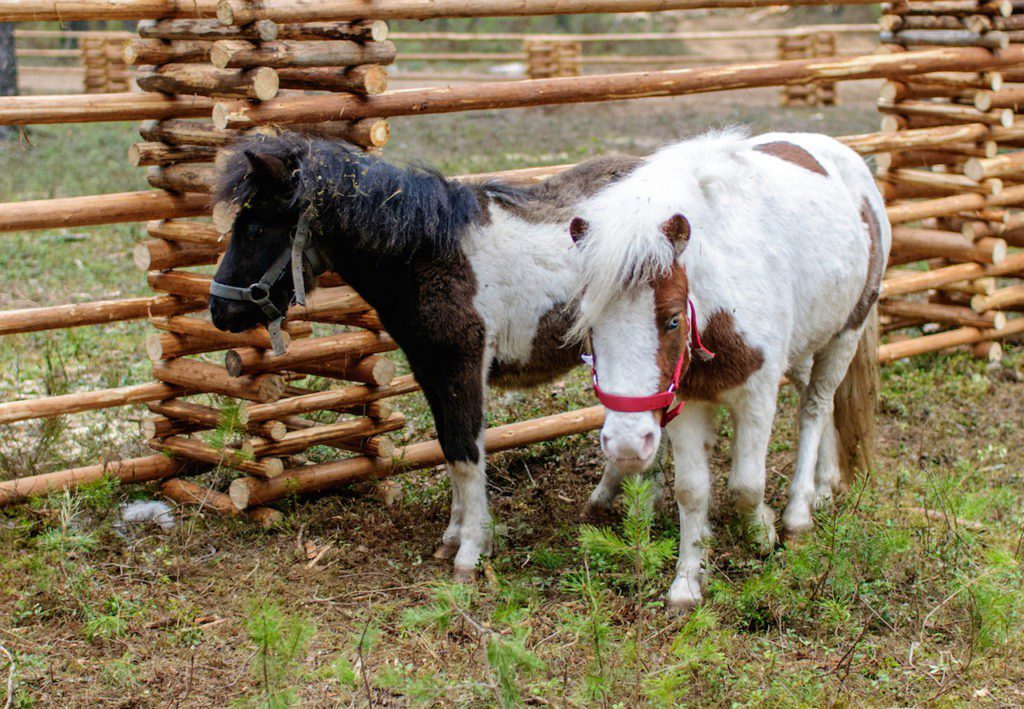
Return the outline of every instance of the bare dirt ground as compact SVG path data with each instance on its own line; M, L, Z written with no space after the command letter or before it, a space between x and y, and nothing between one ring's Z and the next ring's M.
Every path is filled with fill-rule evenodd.
M1024 704L1024 596L1021 573L1023 349L1012 345L1002 368L992 370L964 355L925 357L884 370L879 463L865 482L820 516L814 534L760 559L738 530L724 490L730 423L724 415L714 461L717 481L707 605L689 617L668 617L660 602L671 578L674 514L630 518L631 538L611 519L602 544L577 518L602 469L594 435L573 437L491 457L489 486L499 545L476 589L448 585L448 564L431 558L447 520L448 484L437 470L400 478L405 496L391 508L353 490L283 502L284 522L272 531L183 509L171 530L119 523L121 503L155 496L153 489L94 486L76 498L55 496L0 513L0 645L12 654L15 706L477 706L531 704L570 706L766 705L770 706ZM875 84L841 86L839 108L781 110L775 90L592 106L395 119L390 158L427 162L453 174L567 162L611 150L640 153L713 125L748 124L754 129L816 130L836 135L873 131ZM145 292L143 278L131 268L132 227L8 235L0 243L0 303L6 306ZM137 346L146 327L137 323L5 339L0 355L0 393L7 399L42 391L146 381L148 368ZM131 125L33 129L31 147L0 148L0 200L139 188L141 175L122 165ZM0 436L0 475L15 476L141 451L131 411L73 417L66 429L14 426ZM492 394L489 422L496 424L594 403L584 375L533 392ZM780 510L793 460L793 394L783 389L769 464L771 505ZM431 434L432 424L418 396L406 398L410 440ZM0 652L0 697L7 665Z

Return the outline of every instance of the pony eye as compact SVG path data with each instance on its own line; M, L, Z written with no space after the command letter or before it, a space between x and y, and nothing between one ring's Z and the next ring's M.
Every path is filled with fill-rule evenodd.
M666 330L673 330L678 329L681 321L681 315L677 313L674 317L670 319L666 325Z
M247 233L252 236L257 237L262 235L263 230L261 225L253 223L247 226Z

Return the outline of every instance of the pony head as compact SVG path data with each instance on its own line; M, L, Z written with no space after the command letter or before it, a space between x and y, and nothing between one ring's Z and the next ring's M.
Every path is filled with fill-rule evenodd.
M231 204L235 212L229 244L214 277L215 286L211 289L210 310L214 326L236 333L272 321L287 310L294 293L294 284L290 266L291 248L300 217L299 208L294 199L294 174L298 157L278 142L268 143L269 149L257 141L248 141L229 154L220 169L218 189L219 202ZM238 299L239 290L249 292L250 298Z
M690 326L686 269L678 262L691 236L689 221L679 212L645 228L633 228L626 233L610 224L590 223L577 216L569 229L583 257L583 275L580 295L580 316L574 331L578 337L589 333L595 369L595 385L607 411L601 434L602 451L621 472L634 473L647 469L654 462L660 441L661 429L678 383L690 363Z

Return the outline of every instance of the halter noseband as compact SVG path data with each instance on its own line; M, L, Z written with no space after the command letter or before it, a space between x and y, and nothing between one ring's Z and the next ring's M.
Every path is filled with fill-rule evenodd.
M272 288L278 283L288 270L290 265L293 278L294 294L292 302L304 306L306 302L304 268L307 262L314 273L320 273L329 269L329 264L320 252L310 245L310 233L308 215L304 212L300 218L292 244L285 248L259 280L247 287L231 286L212 280L210 286L210 295L228 300L253 303L270 319L267 328L275 355L283 355L286 349L281 333L281 327L286 315L272 301L270 296Z
M680 401L676 406L672 407L678 390L688 350L684 350L677 361L671 382L665 391L657 394L645 396L627 396L612 394L600 389L596 367L596 356L584 357L584 361L591 365L594 390L599 401L608 409L621 412L634 413L660 410L662 414L660 424L663 428L678 416L685 404L685 400ZM713 359L715 354L707 349L701 341L697 325L696 311L692 299L687 299L690 342L691 347L695 348L700 358L707 360Z

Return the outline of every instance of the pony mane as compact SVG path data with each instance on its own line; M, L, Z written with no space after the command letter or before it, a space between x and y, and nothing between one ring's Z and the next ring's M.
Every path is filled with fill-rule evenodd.
M234 143L226 158L220 161L214 198L244 207L256 196L259 186L245 152L249 151L279 158L288 167L291 177L290 191L277 196L287 201L290 208L312 209L312 223L323 239L338 233L353 240L356 247L386 256L410 258L427 251L435 257L446 258L457 252L462 232L481 217L481 208L473 191L429 168L417 166L402 168L365 154L347 141L309 136L294 132L286 132L276 136L251 136Z
M574 300L586 305L565 338L572 343L584 340L592 327L621 295L669 274L678 257L659 227L677 211L699 225L713 200L715 186L735 174L740 152L747 147L748 132L740 127L713 131L661 148L631 175L599 192L581 206L581 215L590 225L586 235L577 245L581 260L581 276ZM694 230L689 248L700 239L698 228Z

